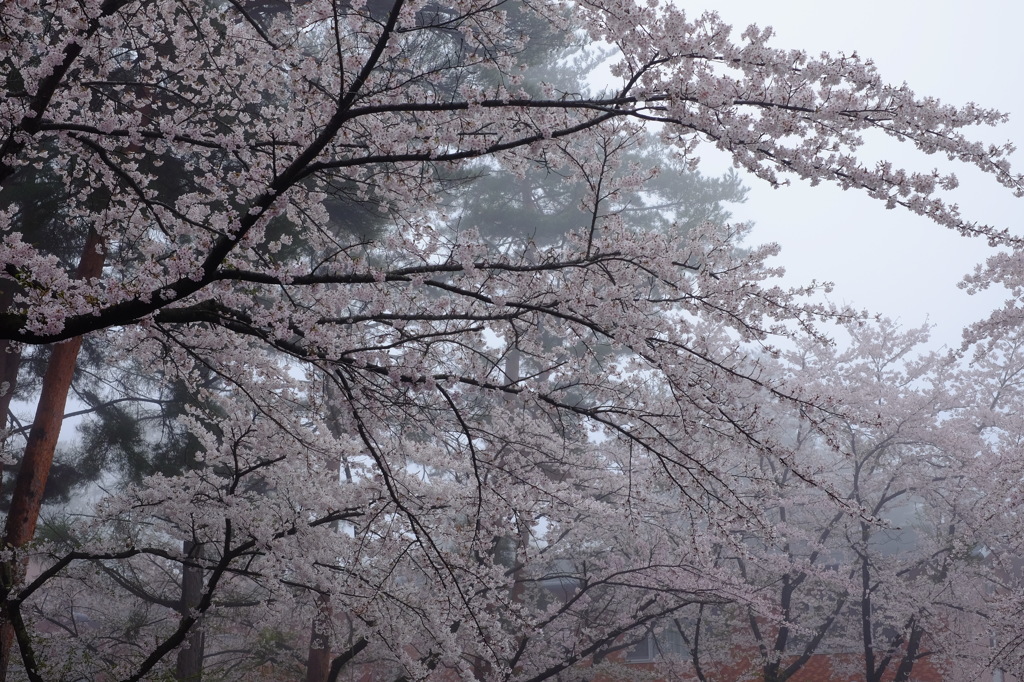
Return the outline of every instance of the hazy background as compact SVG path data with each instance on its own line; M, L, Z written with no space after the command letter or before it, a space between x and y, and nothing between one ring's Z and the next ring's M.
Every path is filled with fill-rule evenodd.
M788 281L796 284L816 279L836 282L832 299L900 319L904 325L916 326L927 319L935 325L935 345L959 345L961 327L983 316L1006 297L1002 290L972 297L957 288L958 280L992 252L984 242L965 238L900 209L890 211L859 193L821 185L813 189L801 182L776 190L752 177L745 180L751 189L747 203L733 210L737 218L756 222L752 242L780 242ZM1024 54L1024 11L1011 3L993 0L951 1L861 0L855 3L829 3L810 0L678 0L690 18L712 9L734 27L734 40L750 23L775 27L774 47L803 49L816 56L821 51L853 53L873 59L884 79L896 84L906 81L918 96L932 96L957 106L971 101L1012 114L1010 122L998 128L978 128L971 135L991 142L1024 141L1024 84L1020 83ZM964 167L955 169L962 185L954 195L966 218L1024 233L1023 202L989 178ZM883 143L866 152L871 160L887 157L915 171L952 167L942 157L926 156L894 143ZM710 173L725 167L726 160L709 150L703 150L704 171ZM1024 171L1024 153L1013 157L1016 172Z

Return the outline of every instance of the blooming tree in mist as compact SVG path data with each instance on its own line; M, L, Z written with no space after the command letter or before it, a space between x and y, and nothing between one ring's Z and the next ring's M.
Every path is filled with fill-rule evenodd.
M832 406L815 414L822 421L813 423L787 403L775 404L792 415L777 420L776 428L799 456L801 472L765 458L766 477L754 480L748 491L775 520L772 536L749 534L741 547L723 547L718 561L741 575L745 585L757 585L760 599L771 601L770 617L758 602L718 610L695 604L673 623L687 643L698 679L724 679L751 668L765 682L825 675L815 655L829 653L828 667L838 679L891 680L932 679L939 669L944 680L980 680L994 655L988 639L998 620L987 613L985 590L1014 581L1013 572L984 559L983 547L1016 534L983 522L985 493L1000 493L985 480L979 481L979 429L964 424L963 407L986 402L965 394L958 385L967 381L983 391L999 390L975 368L965 369L948 353L924 352L928 328L905 330L885 319L848 326L851 340L844 349L807 340L785 354L779 367L817 395L816 404ZM1011 519L1012 502L989 518Z
M180 679L198 679L182 651L258 651L256 643L301 632L310 644L302 660L274 661L263 676L297 665L314 681L361 668L381 679L554 679L575 664L609 666L624 643L691 605L753 599L746 585L717 561L723 544L749 533L771 533L772 519L745 493L767 460L812 479L791 443L779 435L765 401L799 406L808 414L831 406L771 368L774 338L815 333L816 322L848 316L771 284L774 246L737 250L746 228L707 223L686 231L642 231L623 217L653 172L623 158L652 123L667 153L689 158L702 141L730 152L738 165L775 184L795 178L838 183L998 245L1017 246L1010 233L966 221L940 196L956 178L858 162L862 135L875 131L975 167L1018 193L1002 149L975 144L962 130L1004 118L976 106L950 107L885 84L867 61L847 56L817 58L768 46L770 32L752 28L735 38L714 14L691 19L675 8L623 0L533 3L233 0L225 3L109 0L77 3L8 3L0 17L2 230L2 374L8 403L24 347L54 343L35 421L23 455L6 528L3 631L30 679L142 679L175 668ZM107 496L68 542L30 544L82 335L101 341L108 400L142 401L111 378L141 372L150 398L171 386L188 386L195 399L178 423L195 445L193 464ZM464 228L446 190L482 167L525 176L538 162L584 186L580 224L562 239L501 241ZM532 26L558 32L585 26L585 40L609 44L618 90L597 95L523 83ZM157 593L185 576L194 580L188 599ZM50 203L25 199L48 182L59 189ZM56 228L60 250L41 237Z

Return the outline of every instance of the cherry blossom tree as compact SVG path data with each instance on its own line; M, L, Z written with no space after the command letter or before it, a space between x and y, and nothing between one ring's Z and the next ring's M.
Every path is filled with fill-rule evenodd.
M1022 346L1020 328L1011 317L998 326L991 325L997 314L968 330L966 337L974 342L965 345L967 364L951 388L960 406L948 421L948 433L959 439L962 449L976 453L960 473L959 484L951 498L957 503L957 523L964 533L971 533L983 539L974 550L977 561L986 568L986 579L974 586L983 593L975 609L957 611L956 617L963 627L988 639L980 649L992 662L992 667L1019 677L1022 673L1019 619L1022 570L1020 467Z
M780 418L777 424L800 458L798 470L765 460L773 485L752 490L776 521L773 537L749 536L739 550L723 551L720 561L734 567L770 604L754 603L712 619L699 612L681 631L689 643L703 627L703 652L694 647L694 660L698 673L730 661L738 670L753 663L759 679L776 682L796 677L815 655L826 654L834 673L869 680L910 680L921 664L941 668L945 679L978 680L992 660L985 629L973 615L986 608L985 592L997 577L981 553L997 535L976 520L977 490L966 484L978 462L979 442L962 436L961 410L977 402L953 388L967 377L977 387L993 385L982 373L961 367L954 355L923 351L928 329L902 330L888 319L849 327L852 340L846 349L811 343L786 356L787 371L798 384L815 393L823 411Z
M999 149L972 142L963 128L1002 121L1003 115L974 106L951 107L886 84L869 63L852 56L814 57L769 46L770 31L750 27L736 39L713 13L692 19L676 8L614 0L578 4L311 0L307 2L107 0L5 7L0 26L5 96L0 104L0 187L41 169L71 190L59 211L79 255L65 258L41 245L15 199L0 214L3 285L14 292L0 316L0 337L17 347L61 342L65 377L84 334L102 340L111 365L149 367L155 380L190 385L200 399L180 421L197 443L201 467L154 477L100 502L78 548L31 544L53 449L45 443L23 458L2 571L3 620L30 680L66 677L135 680L162 673L197 627L228 640L243 635L212 625L232 609L250 607L289 636L313 629L310 679L370 665L379 678L553 679L575 664L610 665L613 649L692 605L753 598L718 560L722 538L770 531L771 521L745 494L767 460L799 471L798 453L770 433L764 398L815 408L817 401L768 369L772 338L813 332L818 320L848 316L771 284L773 246L737 250L746 228L708 223L683 231L643 232L623 218L625 192L640 192L652 169L622 164L616 142L638 140L648 124L683 160L708 141L763 179L835 182L996 244L1017 245L1009 232L967 221L943 197L956 178L859 163L856 153L872 130L974 167L1016 192L1023 187ZM452 231L459 210L443 200L446 183L476 162L524 176L539 161L587 186L579 225L553 242L506 250L471 229ZM617 91L596 95L522 83L529 41L521 16L559 31L584 25L587 39L609 45ZM137 594L130 624L83 616L132 584L115 576L163 574L172 581L200 569L206 585L199 599L180 612ZM337 207L351 223L370 213L385 224L374 241L337 226ZM68 381L56 377L44 414L61 416Z

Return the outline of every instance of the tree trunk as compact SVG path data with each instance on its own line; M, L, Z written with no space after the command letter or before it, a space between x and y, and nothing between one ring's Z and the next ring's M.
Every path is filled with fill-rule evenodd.
M877 682L878 670L876 663L873 635L873 611L870 567L866 553L869 536L866 524L862 523L862 533L861 540L864 551L860 558L861 586L860 613L862 642L866 682Z
M181 682L201 682L202 677L204 650L204 634L201 627L193 626L186 640L186 645L177 651L175 679ZM198 606L201 599L203 586L203 572L201 567L182 565L182 588L180 606L180 611L182 618L188 617L193 609ZM190 540L184 540L183 545L183 554L190 559L199 557L199 547Z
M328 682L332 677L332 656L330 636L333 616L329 592L318 592L315 601L317 611L311 622L305 682ZM326 425L333 437L340 438L342 433L339 406L344 401L330 377L326 377L324 382L325 404L327 411ZM352 483L352 474L348 462L339 458L330 458L326 471L335 478L335 483L340 485L338 478L342 469L347 483ZM330 524L334 532L339 532L338 523Z
M325 593L319 593L316 599L317 613L312 622L305 682L328 682L331 666L331 650L330 641L331 619L332 614L329 595Z
M80 336L54 346L44 375L40 397L17 477L5 528L5 548L20 548L33 539L48 477L61 428L68 394L82 341ZM14 634L10 622L8 594L23 580L26 565L20 560L11 560L0 565L0 673L0 682L6 680ZM101 249L102 243L98 233L90 229L76 273L78 279L96 278L101 274L105 256Z
M893 679L893 682L908 682L919 654L921 642L924 634L924 630L918 627L914 619L911 619L910 630L910 634L903 657Z

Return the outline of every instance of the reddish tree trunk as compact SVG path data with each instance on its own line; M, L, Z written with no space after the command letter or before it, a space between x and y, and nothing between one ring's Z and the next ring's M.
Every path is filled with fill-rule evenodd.
M48 477L61 428L68 394L82 341L80 336L54 346L43 379L40 397L19 470L5 527L5 548L20 548L33 538ZM0 566L0 595L3 599L0 611L0 682L6 680L14 634L11 624L6 596L21 582L25 568L21 561L9 561ZM105 256L101 249L101 239L94 230L90 230L76 274L77 279L95 278L101 274Z

